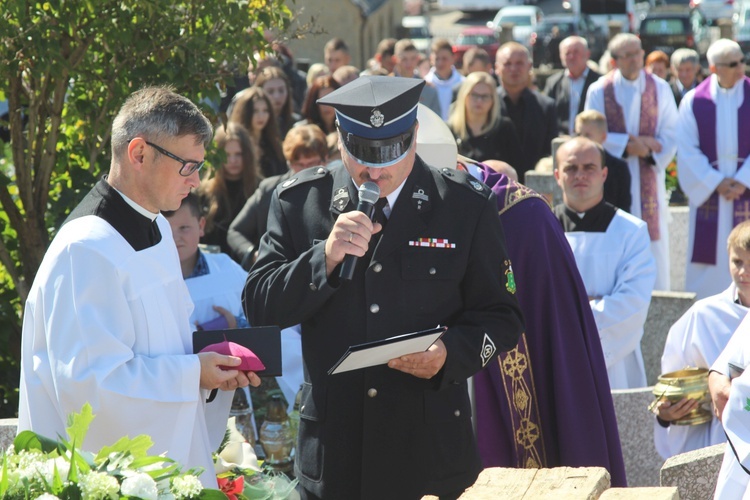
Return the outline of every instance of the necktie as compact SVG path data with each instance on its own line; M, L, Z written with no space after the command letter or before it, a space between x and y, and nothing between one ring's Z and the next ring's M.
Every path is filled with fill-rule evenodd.
M381 224L385 228L388 220L385 214L384 209L388 206L388 202L387 198L383 197L379 198L375 205L374 217L373 220Z

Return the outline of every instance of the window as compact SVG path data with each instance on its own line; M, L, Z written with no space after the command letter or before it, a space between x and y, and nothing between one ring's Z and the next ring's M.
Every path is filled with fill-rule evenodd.
M580 7L581 5L581 12L591 15L612 14L627 14L627 4L626 0L581 0Z

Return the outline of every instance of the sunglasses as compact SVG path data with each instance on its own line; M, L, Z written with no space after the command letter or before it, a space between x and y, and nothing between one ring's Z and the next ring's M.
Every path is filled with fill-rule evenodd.
M729 63L716 63L716 66L722 66L730 68L735 68L739 66L740 65L745 63L745 58L741 58L740 60L731 62Z
M162 154L182 164L182 166L179 171L179 174L184 177L188 177L194 172L199 170L203 167L205 160L200 162L192 160L185 160L157 145L148 141L145 141L146 144L152 147Z

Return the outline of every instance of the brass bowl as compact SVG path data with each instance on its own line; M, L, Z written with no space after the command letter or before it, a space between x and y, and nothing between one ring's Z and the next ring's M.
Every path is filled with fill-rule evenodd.
M708 388L708 369L689 367L684 369L659 375L657 384L652 388L657 400L666 399L672 403L676 403L685 398L699 401L700 405L694 410L678 420L670 422L674 425L699 425L710 421L713 417L711 409L711 400Z

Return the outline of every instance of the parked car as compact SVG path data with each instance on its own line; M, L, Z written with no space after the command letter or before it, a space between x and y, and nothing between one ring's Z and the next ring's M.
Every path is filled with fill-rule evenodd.
M401 39L406 38L411 39L418 50L426 54L429 53L432 36L429 29L429 19L425 16L403 16L401 26L397 28L397 38Z
M707 19L700 9L668 6L652 9L641 24L639 36L646 54L654 50L660 50L670 55L678 48L684 47L691 48L697 51L701 57L704 57L711 42L711 37Z
M740 0L690 0L690 7L697 8L699 7L711 24L715 23L718 19L727 19L733 22L737 22L739 16L740 4Z
M453 47L453 51L455 59L454 65L460 69L462 65L464 55L471 47L479 47L486 50L492 62L494 61L495 55L500 45L499 38L492 28L477 26L479 27L469 27L462 30L458 36Z
M541 8L534 6L508 6L499 10L493 20L487 23L487 27L494 29L498 35L502 30L502 24L511 22L514 26L513 31L513 39L518 42L530 48L530 39L531 33L535 31L539 23L541 23L544 17Z
M562 68L559 53L559 43L568 36L576 35L586 39L590 50L592 60L598 60L606 48L608 40L602 28L595 23L588 14L570 14L555 14L547 16L537 27L530 37L533 59L536 66L548 64L556 68Z

